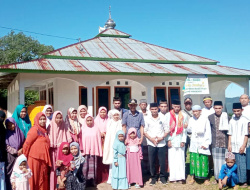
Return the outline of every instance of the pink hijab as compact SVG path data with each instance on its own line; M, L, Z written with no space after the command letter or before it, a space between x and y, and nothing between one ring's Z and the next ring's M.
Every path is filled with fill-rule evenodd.
M93 155L102 157L103 153L102 151L101 138L100 132L99 128L95 125L94 118L89 114L87 114L85 118L85 124L82 129L82 141L83 155ZM86 121L88 117L91 117L93 121L93 123L91 127L87 126Z
M137 130L135 128L131 128L128 130L127 139L126 137L126 142L128 145L129 146L137 146L139 144L140 140L137 135ZM134 132L136 136L136 138L135 139L131 139L130 136L130 135L133 131Z
M106 128L108 120L108 118L107 109L104 107L100 107L98 111L98 114L95 119L95 124L99 129L101 133L106 133ZM106 117L103 119L102 117L101 119L100 112L103 110L107 111L106 112Z
M85 121L86 115L85 118L82 118L80 115L80 111L83 109L85 109L88 115L88 108L84 105L80 105L77 110L77 116L78 122L82 125L84 125Z
M48 130L48 134L50 141L50 146L54 148L59 148L62 142L68 142L68 143L72 142L72 138L70 134L67 126L63 120L62 121L59 126L55 121L57 115L60 114L61 114L63 117L62 112L58 111L55 112L54 113L51 122L47 130Z

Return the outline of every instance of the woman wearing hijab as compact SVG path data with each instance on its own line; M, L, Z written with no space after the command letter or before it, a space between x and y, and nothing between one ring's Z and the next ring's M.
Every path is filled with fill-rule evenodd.
M66 142L71 143L72 141L72 139L67 127L64 122L62 112L58 111L56 111L53 115L53 117L47 130L50 141L50 150L51 162L52 166L50 172L50 190L52 190L56 189L56 161L58 153L58 150L62 142Z
M45 105L42 112L46 115L47 120L46 121L46 129L47 129L52 119L53 115L53 109L51 105Z
M85 178L83 174L84 157L82 156L80 151L79 144L75 142L72 142L70 145L70 151L74 158L72 164L71 163L71 168L73 168L73 171L69 171L66 175L66 177L65 186L66 190L85 190L86 183ZM59 176L61 175L59 170L57 170L57 176ZM64 187L60 187L59 185L59 189Z
M5 140L6 130L3 123L6 117L6 115L4 111L0 110L0 189L3 190L1 189L5 190L6 189L5 178L5 164L7 159L6 146Z
M65 123L68 128L70 133L72 137L74 142L79 142L79 134L81 130L81 128L77 118L77 110L71 107L71 108L68 109L66 118L65 119Z
M15 120L17 125L21 130L23 133L26 139L27 135L27 134L31 127L31 123L29 117L27 113L27 109L24 105L20 104L21 105L18 105L14 111L13 115L12 116Z
M44 113L40 112L36 115L36 116L34 120L34 125L30 130L27 135L26 141L25 142L23 146L23 152L25 156L26 156L28 160L28 164L33 174L31 178L29 179L30 189L35 190L49 190L49 167L51 167L51 162L49 152L50 144L50 140L47 134L46 127L46 117Z
M6 176L6 181L7 189L9 189L11 188L10 177L13 170L14 165L16 160L18 156L22 154L22 147L24 143L25 139L24 135L20 129L18 127L14 119L15 118L9 117L11 118L7 118L5 122L6 130L6 135L5 140L7 153L7 157Z
M82 142L81 144L82 140L82 131L81 131L83 126L85 125L85 118L88 113L88 108L84 105L80 105L77 110L77 118L80 125L80 132L78 136L79 137L79 141L81 153L83 153Z
M117 110L112 110L110 111L112 119L109 120L107 124L105 140L104 144L103 155L103 164L105 164L109 166L109 174L107 183L110 184L111 184L112 174L112 165L114 156L113 153L113 144L115 139L116 133L120 130L122 130L122 124L120 116L120 112Z
M86 180L90 180L95 186L95 182L97 175L97 163L98 157L102 157L102 152L101 137L99 128L95 125L94 120L94 119L90 114L86 115L86 120L85 124L82 129L82 140L83 154L85 157L85 162L83 170L84 175L86 179Z
M104 107L100 107L98 111L98 115L96 117L94 121L96 126L97 126L100 131L101 135L102 149L103 150L104 143L106 134L106 129L108 121L107 109ZM97 167L100 172L96 173L98 174L97 179L97 183L100 183L107 182L108 178L108 176L109 166L103 164L102 161L102 157L99 157L98 162L98 163Z

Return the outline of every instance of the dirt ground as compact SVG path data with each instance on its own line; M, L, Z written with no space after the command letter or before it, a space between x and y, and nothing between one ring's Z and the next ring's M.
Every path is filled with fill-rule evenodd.
M159 183L155 183L157 184L153 186L149 186L150 180L148 175L145 179L144 177L144 187L141 188L141 190L161 190L165 189L182 190L203 190L201 189L210 190L218 190L218 185L215 185L211 183L212 182L214 181L214 177L211 178L210 181L210 185L207 186L203 185L203 181L199 181L192 185L175 183L170 183L166 185L163 185ZM101 183L103 184L99 184L96 188L90 187L86 189L88 190L112 190L112 186L106 183ZM136 188L133 186L131 186L131 190L135 190ZM230 188L226 187L225 189L229 190L234 188ZM190 179L190 176L188 176L187 181L191 180ZM240 187L239 190L241 189ZM246 187L245 189L247 189Z

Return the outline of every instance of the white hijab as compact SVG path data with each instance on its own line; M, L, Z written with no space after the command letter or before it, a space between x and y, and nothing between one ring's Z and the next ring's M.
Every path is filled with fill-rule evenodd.
M47 119L46 122L46 129L47 129L52 119L53 115L53 109L51 105L45 105L42 111L45 115ZM51 116L49 117L46 116L46 110L49 108L51 108L52 112Z

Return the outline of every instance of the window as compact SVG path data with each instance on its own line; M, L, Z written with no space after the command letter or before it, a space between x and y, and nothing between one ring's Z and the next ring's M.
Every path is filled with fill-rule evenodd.
M46 100L46 90L42 90L41 92L40 90L40 100Z

